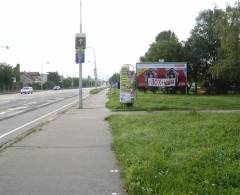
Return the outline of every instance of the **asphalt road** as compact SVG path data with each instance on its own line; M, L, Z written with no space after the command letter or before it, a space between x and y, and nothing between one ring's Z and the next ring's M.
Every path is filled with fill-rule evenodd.
M78 100L78 89L69 89L71 90L43 91L39 92L35 92L32 94L12 94L0 95L0 145L5 143L27 130L36 126L39 124L51 119L51 116L74 104L76 104ZM86 87L83 91L83 98L86 98L89 94L90 89Z
M66 99L78 96L78 90L74 89L72 90L64 90L50 91L46 91L36 92L32 94L13 94L1 95L0 98L0 120L8 117L14 115L33 109L37 109L41 107L55 103L59 101L66 100Z

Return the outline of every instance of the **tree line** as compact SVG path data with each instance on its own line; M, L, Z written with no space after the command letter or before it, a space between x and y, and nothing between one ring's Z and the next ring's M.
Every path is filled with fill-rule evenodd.
M0 91L5 91L16 90L18 87L20 79L20 65L18 64L15 66L17 67L13 67L8 64L4 63L0 63Z
M150 46L145 55L140 57L140 62L158 62L160 58L170 62L187 62L188 68L188 81L190 84L195 83L195 91L198 85L205 88L208 93L224 93L230 90L240 90L240 7L238 2L233 6L228 6L224 9L220 9L216 7L213 9L205 10L199 13L198 17L196 19L196 23L190 34L190 37L185 41L180 42L175 33L169 30L161 32L157 35L154 42Z
M20 77L20 64L17 64L15 68L10 65L5 63L0 63L0 91L18 91L22 87L22 83ZM62 78L59 74L58 72L48 72L47 81L41 87L41 83L35 83L29 84L36 90L40 90L43 86L43 89L51 89L55 86L59 86L66 89L73 88L78 88L79 86L79 78L75 77ZM95 80L89 76L87 78L83 78L82 81L82 86L85 87L94 87L95 85Z
M58 72L48 72L47 80L48 81L44 83L43 88L46 89L51 89L55 86L59 86L62 88L67 89L74 88L78 88L79 86L79 79L78 77L74 77L62 78L61 77ZM82 86L83 88L88 87L94 87L95 85L95 80L89 76L87 78L83 78L82 81Z

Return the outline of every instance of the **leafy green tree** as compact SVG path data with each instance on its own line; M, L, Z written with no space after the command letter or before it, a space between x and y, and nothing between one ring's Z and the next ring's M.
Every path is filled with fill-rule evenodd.
M51 81L48 81L43 84L43 89L52 89L56 84Z
M222 10L215 8L212 10L205 10L200 13L196 20L196 24L193 30L192 30L190 38L185 43L184 51L186 59L189 64L189 78L192 82L196 82L195 83L196 90L198 82L204 82L206 87L211 89L213 85L213 79L211 74L210 69L217 61L218 57L218 50L220 46L220 39L216 31L216 25L219 20L222 16L224 14Z
M82 81L82 87L90 87L94 86L95 80L89 76L87 78L83 78ZM71 78L68 79L71 79L72 84L73 88L78 88L79 86L79 78L75 77Z
M109 79L109 83L112 84L116 84L114 83L120 82L120 74L118 73L114 73Z
M83 82L83 87L90 87L94 86L95 82L96 81L92 78L91 77L91 76L86 77L88 78L84 78L82 82Z
M160 32L155 39L155 42L153 42L147 52L146 52L144 56L140 57L140 61L145 62L157 62L160 60L158 59L163 59L166 61L173 61L171 62L178 61L182 61L183 57L183 53L182 44L179 42L177 37L174 32L170 31L162 31L164 32Z
M0 90L3 90L4 82L4 70L5 66L2 64L0 64Z
M144 56L140 57L140 61L145 62L155 62L162 58L166 61L188 61L188 80L195 83L195 89L197 89L198 84L200 84L208 89L208 92L226 92L229 87L232 86L240 87L240 7L239 0L234 7L229 6L224 10L216 8L212 10L205 10L201 12L196 19L196 24L192 31L190 36L186 42L182 43L179 42L174 32L168 31L160 32L148 49Z
M62 87L68 89L72 87L72 79L70 78L67 78L63 79L62 83Z
M16 82L20 82L20 64L17 64L15 68L13 69L14 75L16 79Z
M79 86L79 78L74 77L73 79L72 77L73 83L73 88L78 88Z
M48 72L47 80L51 86L52 84L55 85L60 85L60 82L61 78L58 72Z
M218 59L217 63L215 63L211 70L212 76L213 74L214 79L221 80L230 85L236 86L240 86L240 5L236 3L235 7L228 6L224 14L218 22L218 24L216 27L216 31L219 35L221 40L221 47L219 48Z
M4 63L0 64L0 90L10 90L12 88L13 82L14 72L12 67L11 66Z
M15 79L14 87L16 90L20 90L21 86L20 79L20 64L17 64L16 67L13 68L13 73L16 80Z

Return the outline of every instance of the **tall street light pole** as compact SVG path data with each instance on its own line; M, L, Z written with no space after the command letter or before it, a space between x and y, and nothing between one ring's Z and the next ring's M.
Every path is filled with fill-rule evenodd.
M95 48L91 47L86 47L86 49L92 49L94 53L94 70L95 84L95 88L97 88L97 73L96 60L96 53Z
M79 63L79 109L82 109L82 63ZM82 0L80 0L80 34L82 34Z
M95 65L94 69L95 83L95 88L97 88L97 74L96 61L96 53L94 48L94 65Z

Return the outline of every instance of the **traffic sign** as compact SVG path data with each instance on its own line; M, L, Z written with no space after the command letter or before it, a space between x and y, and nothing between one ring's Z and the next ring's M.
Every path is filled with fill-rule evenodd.
M77 50L81 49L85 49L86 47L86 34L84 33L77 33L75 39L75 49Z
M75 57L75 61L77 63L75 64L84 63L85 59L85 57L84 53L76 53Z

